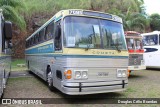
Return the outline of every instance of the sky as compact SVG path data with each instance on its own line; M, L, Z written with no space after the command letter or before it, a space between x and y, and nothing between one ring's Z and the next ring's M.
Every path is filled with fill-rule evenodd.
M160 14L160 0L144 0L145 5L144 3L145 7L146 5L146 13L148 13L150 15L154 13L156 13Z

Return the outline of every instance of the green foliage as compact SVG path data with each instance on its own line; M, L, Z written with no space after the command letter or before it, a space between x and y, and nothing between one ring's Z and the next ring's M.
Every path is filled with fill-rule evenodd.
M27 67L26 66L20 67L16 65L19 64L26 64L25 59L13 59L11 63L11 64L12 71L22 71L27 69Z
M153 31L156 30L160 30L160 15L158 14L152 14L150 17L150 26Z
M33 15L41 13L49 14L53 14L53 15L60 10L73 8L80 9L84 8L87 9L87 7L88 1L84 0L31 0L33 1L27 0L23 0L24 3L27 8L27 11L23 10L20 11L24 13L28 15L27 16L31 17Z
M24 30L26 28L26 24L24 19L23 16L20 15L18 11L18 9L24 8L22 7L24 6L23 3L18 0L1 0L0 3L0 7L3 11L3 12L5 19L5 20L9 20L13 22L15 24L21 29Z
M149 22L150 22L147 17L147 15L145 11L144 2L143 0L118 0L120 1L114 0L20 0L1 0L0 3L1 8L3 8L5 16L7 20L11 20L15 23L21 28L25 28L26 25L25 24L24 17L27 22L32 21L35 17L41 18L42 22L37 22L42 24L57 12L64 9L86 9L91 10L100 11L113 14L118 15L123 18L124 25L124 29L127 30L137 30L142 32L146 31L144 30L149 27ZM152 22L151 26L154 30L154 23ZM21 15L18 14L20 13Z

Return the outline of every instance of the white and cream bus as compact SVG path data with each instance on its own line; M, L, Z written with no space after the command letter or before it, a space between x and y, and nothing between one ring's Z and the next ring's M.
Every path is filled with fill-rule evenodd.
M125 34L127 45L128 50L129 54L129 58L128 69L129 74L128 72L129 75L128 76L130 75L131 71L141 70L146 69L146 66L144 64L144 59L143 57L144 53L143 44L142 40L143 38L140 33L139 33L135 31L126 31Z
M100 12L84 10L72 10L63 10L54 15L54 16L30 36L26 40L26 48L25 52L26 54L26 59L28 66L29 70L30 70L43 79L48 82L48 87L52 90L55 88L59 89L63 93L71 95L77 95L88 94L101 93L112 92L125 90L128 83L127 73L128 63L128 52L126 46L125 38L123 28L122 20L120 17L113 15Z
M145 64L147 68L160 68L160 59L159 61L160 53L160 31L155 31L151 32L142 34L143 38L143 43L145 51L144 56Z
M12 37L12 26L11 22L5 21L4 20L3 13L2 15L2 11L0 8L0 97L2 97L6 83L6 82L8 78L11 67L11 48L10 50L11 46L11 41L10 41Z

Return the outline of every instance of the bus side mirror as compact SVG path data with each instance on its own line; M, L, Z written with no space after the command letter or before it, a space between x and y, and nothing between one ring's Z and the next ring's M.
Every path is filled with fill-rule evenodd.
M5 21L4 25L4 29L5 39L9 40L12 39L12 23L9 21Z
M60 39L61 35L61 30L60 25L58 25L56 30L55 33L55 39Z

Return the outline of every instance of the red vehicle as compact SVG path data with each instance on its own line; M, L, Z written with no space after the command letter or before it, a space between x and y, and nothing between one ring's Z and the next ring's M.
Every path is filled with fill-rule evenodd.
M146 66L144 64L143 54L144 52L142 40L142 35L141 37L140 33L133 31L126 31L125 34L127 46L129 54L128 70L129 74L128 72L129 76L128 74L129 77L131 71L146 69Z

